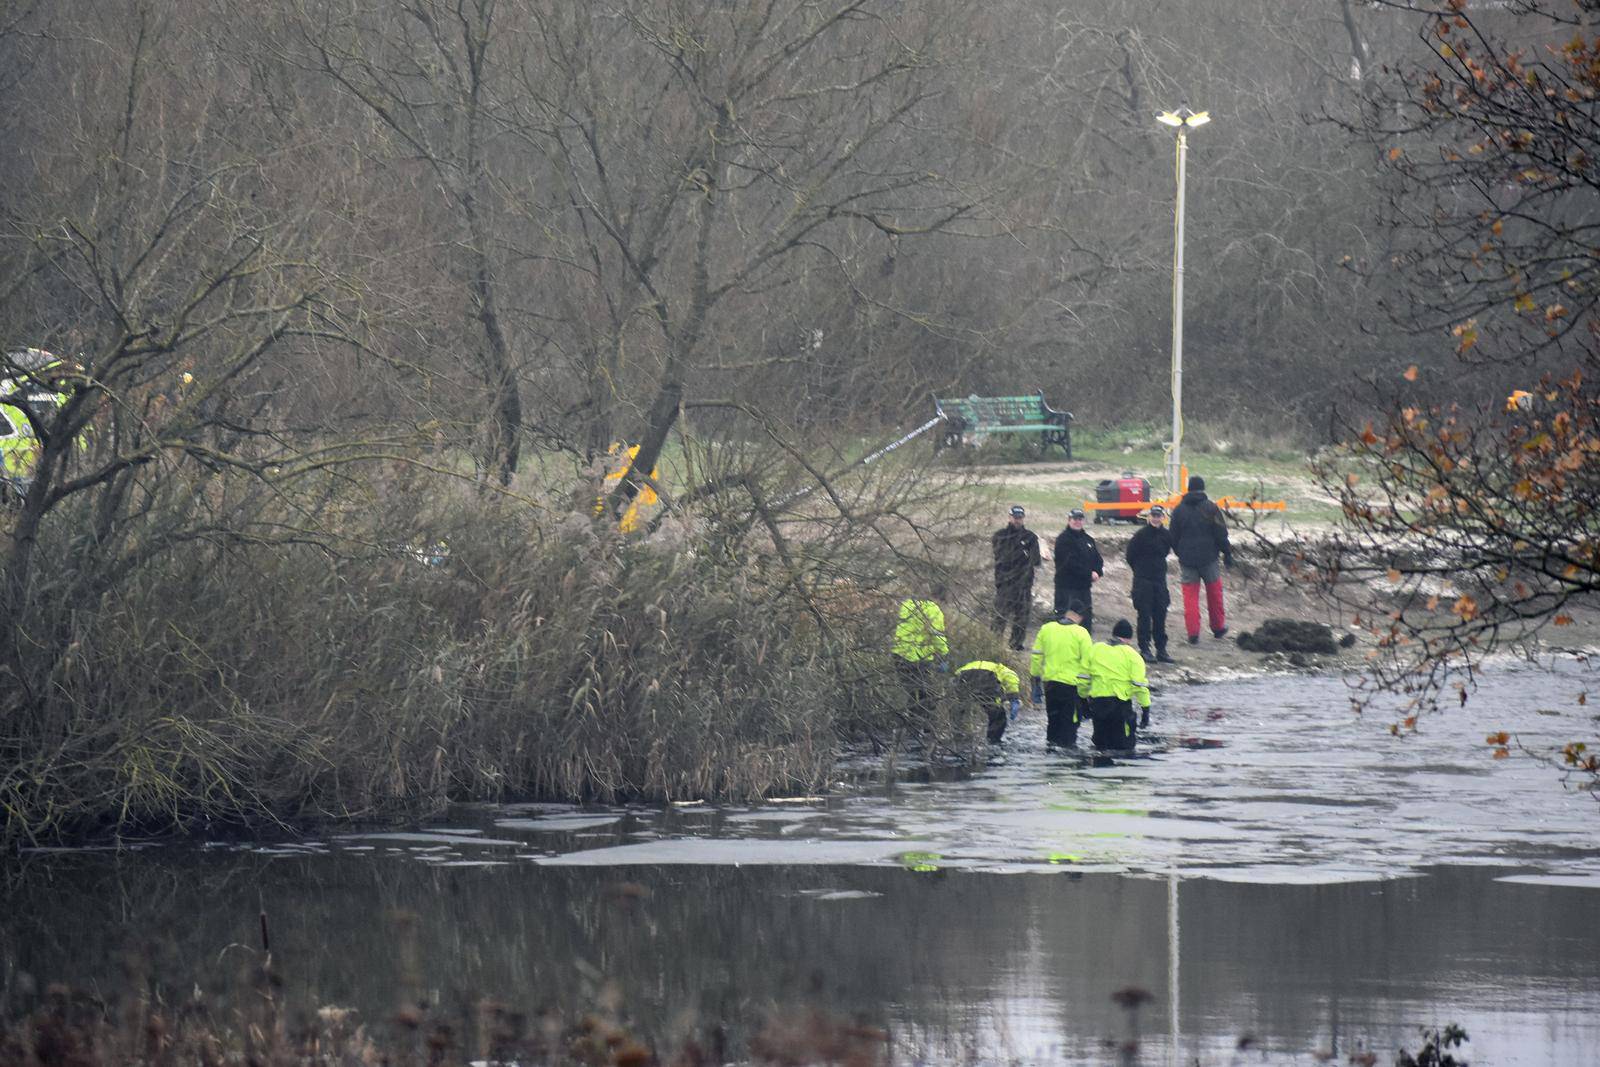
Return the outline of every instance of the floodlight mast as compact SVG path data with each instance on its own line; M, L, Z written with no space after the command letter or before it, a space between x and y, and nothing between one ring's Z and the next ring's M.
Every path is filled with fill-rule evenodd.
M1169 494L1181 494L1188 487L1181 485L1183 421L1182 416L1182 332L1184 267L1183 263L1187 142L1188 129L1206 124L1210 119L1208 111L1194 112L1185 105L1174 111L1164 111L1156 116L1158 122L1176 128L1176 186L1172 298L1171 382L1172 394L1172 439L1166 451L1165 476Z

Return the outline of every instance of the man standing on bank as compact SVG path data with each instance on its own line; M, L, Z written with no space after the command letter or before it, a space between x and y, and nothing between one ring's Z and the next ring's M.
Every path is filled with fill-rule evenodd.
M1008 621L1011 627L1010 648L1021 651L1030 620L1034 571L1042 564L1038 536L1024 525L1025 509L1019 505L1012 505L1008 524L992 534L995 591L994 630L1003 637Z
M1203 478L1195 476L1189 479L1188 491L1172 513L1170 531L1174 550L1179 562L1187 637L1190 644L1198 644L1200 631L1199 586L1204 581L1206 595L1208 623L1214 637L1221 639L1227 632L1219 556L1223 565L1231 569L1233 561L1226 523L1220 508L1207 497Z
M1135 533L1126 547L1125 558L1132 572L1132 601L1137 617L1137 634L1140 653L1146 662L1174 663L1167 651L1168 640L1166 622L1170 601L1167 585L1167 559L1172 549L1172 537L1166 526L1166 512L1162 505L1154 505L1150 510L1147 524Z
M1069 514L1068 525L1057 538L1054 545L1055 572L1054 611L1058 619L1075 601L1081 608L1081 626L1092 634L1093 614L1091 588L1104 574L1103 559L1094 538L1084 530L1085 512L1075 507Z

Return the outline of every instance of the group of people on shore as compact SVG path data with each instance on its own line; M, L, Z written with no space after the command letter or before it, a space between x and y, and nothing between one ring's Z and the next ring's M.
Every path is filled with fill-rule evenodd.
M1051 614L1036 634L1029 663L1032 703L1046 706L1048 744L1075 747L1081 723L1092 724L1091 742L1099 749L1132 750L1140 728L1148 726L1150 702L1146 663L1175 663L1167 650L1168 557L1177 555L1188 642L1196 645L1200 632L1200 592L1204 588L1209 629L1218 640L1227 634L1221 568L1232 566L1232 551L1221 509L1206 496L1203 478L1191 477L1185 495L1169 517L1161 504L1150 507L1147 520L1129 541L1123 555L1132 573L1131 599L1138 630L1125 618L1116 619L1108 642L1093 641L1093 591L1106 569L1097 541L1085 530L1085 512L1075 507L1054 543L1054 599ZM1026 527L1026 509L1015 504L1005 525L992 535L995 590L993 628L1020 652L1031 623L1034 575L1044 565L1038 536ZM928 700L929 671L948 669L942 589L933 589L931 599L909 598L901 604L893 648L895 662L916 702ZM988 740L998 742L1021 708L1021 678L1008 664L978 659L956 669L956 681L988 715Z

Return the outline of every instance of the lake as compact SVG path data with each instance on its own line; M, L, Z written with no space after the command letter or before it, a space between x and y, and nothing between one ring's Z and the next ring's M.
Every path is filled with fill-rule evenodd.
M1043 752L1042 721L1026 715L984 766L967 770L915 768L885 777L870 760L847 761L826 796L755 806L581 807L551 804L465 805L423 828L322 833L284 842L198 841L111 850L33 851L9 861L0 903L0 1003L15 1011L53 981L114 995L137 979L175 996L195 985L228 987L257 953L263 912L286 995L300 1006L344 1005L382 1022L406 996L464 1010L485 994L529 1010L610 1005L661 1048L720 1024L732 1059L764 1017L816 1007L886 1029L897 1062L1113 1063L1106 1046L1138 1032L1140 1063L1315 1063L1315 1055L1417 1048L1417 1026L1461 1023L1474 1065L1600 1061L1600 809L1590 794L1564 787L1558 771L1521 754L1495 761L1484 735L1505 728L1531 749L1596 735L1582 668L1495 670L1465 707L1422 717L1419 734L1390 737L1385 714L1353 715L1342 681L1326 677L1261 677L1160 691L1149 746L1134 759L1101 760ZM1130 987L1150 994L1134 1020L1110 996Z

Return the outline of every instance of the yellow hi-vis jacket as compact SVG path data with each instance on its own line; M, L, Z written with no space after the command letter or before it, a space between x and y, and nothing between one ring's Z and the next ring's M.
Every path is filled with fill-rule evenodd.
M892 647L893 654L913 663L929 661L948 654L948 642L945 630L945 618L941 608L934 601L909 598L901 602Z
M1093 642L1087 630L1077 624L1067 624L1052 620L1045 623L1038 631L1030 662L1030 675L1041 680L1076 685L1088 679L1088 659Z
M641 447L636 444L622 451L620 443L613 443L608 452L608 466L613 467L604 475L602 495L596 499L594 514L599 515L604 511L605 497L613 491L630 469ZM638 529L641 517L640 509L652 507L658 503L658 494L649 484L641 486L619 520L619 530L624 533L631 533ZM659 482L661 473L658 468L650 472L650 478Z
M997 681L1004 697L1014 697L1020 695L1020 679L1014 670L1004 664L991 661L972 661L957 669L956 675L977 670L991 673Z
M1091 650L1089 671L1092 676L1089 697L1115 697L1121 700L1136 700L1139 706L1148 708L1150 703L1145 664L1138 652L1129 644L1094 643Z

